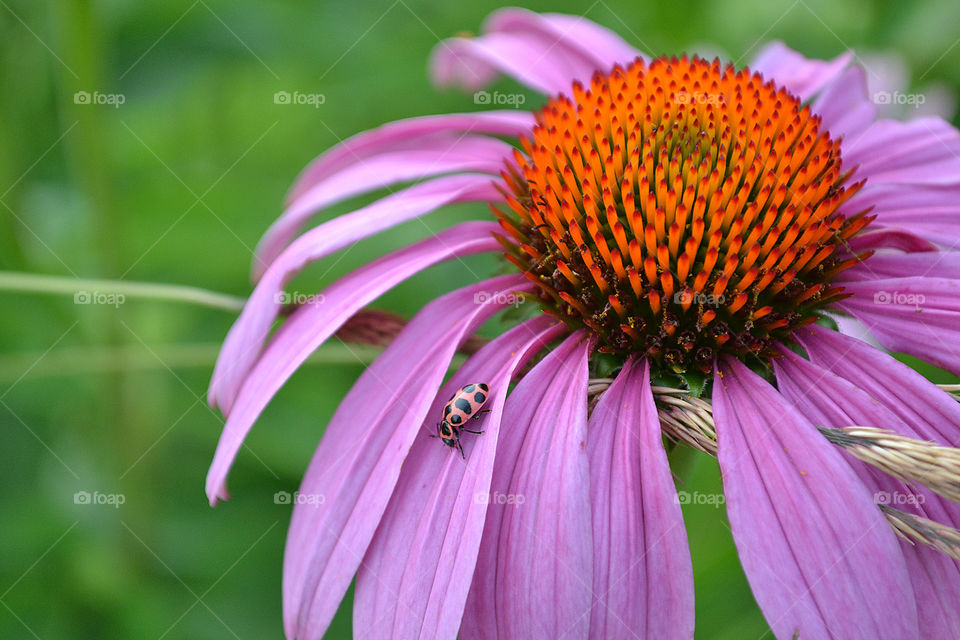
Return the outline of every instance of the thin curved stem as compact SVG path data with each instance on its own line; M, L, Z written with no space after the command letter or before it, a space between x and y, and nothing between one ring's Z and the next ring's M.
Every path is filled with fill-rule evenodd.
M98 299L104 296L114 296L113 301L122 303L126 298L162 300L196 305L233 312L241 311L245 302L243 298L189 286L110 280L75 278L5 271L0 271L0 290L17 291L29 293L73 295L76 303L81 304L96 303Z
M222 345L216 343L160 344L148 348L140 344L116 346L86 346L66 347L46 352L31 352L0 355L0 385L9 385L17 382L24 377L24 371L29 371L31 380L82 375L120 373L127 374L137 371L163 370L212 369ZM383 350L379 347L360 344L347 344L333 340L320 347L305 361L305 365L336 366L355 365L366 366L373 362ZM455 363L462 363L464 357L458 356Z

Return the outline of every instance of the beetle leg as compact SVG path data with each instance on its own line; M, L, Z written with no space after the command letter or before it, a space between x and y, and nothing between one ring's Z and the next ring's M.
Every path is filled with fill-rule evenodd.
M477 431L464 428L463 427L462 431L475 434L481 434L485 432L483 431Z

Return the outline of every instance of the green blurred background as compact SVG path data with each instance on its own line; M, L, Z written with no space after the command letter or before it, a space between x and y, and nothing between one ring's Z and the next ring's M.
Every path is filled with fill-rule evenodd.
M425 72L427 55L440 38L477 29L496 2L457 3L420 0L309 3L208 0L162 2L1 0L0 13L0 269L53 275L188 284L242 296L248 294L251 249L279 211L285 189L314 155L354 133L397 118L478 108L467 95L432 89ZM120 306L75 304L71 296L0 293L0 638L281 638L280 586L283 545L291 508L273 503L274 492L295 490L325 423L363 365L337 347L296 374L260 419L230 478L234 499L211 510L203 493L204 477L223 422L203 401L217 349L234 317L228 312L129 298ZM655 55L699 49L747 62L764 40L781 39L810 56L832 57L850 46L862 52L896 52L912 71L914 91L934 82L949 90L960 84L959 7L953 0L920 3L814 0L654 3L629 0L526 2L532 10L583 13ZM696 571L698 638L759 638L767 632L738 565L722 508L705 503L685 506ZM316 288L376 256L427 234L423 224L411 223L307 270L300 289ZM470 281L470 270L460 263L436 267L387 294L377 305L410 315L429 298ZM715 462L695 457L682 489L710 495L720 490ZM429 217L432 229L485 213L483 207L461 206ZM274 104L275 91L323 93L322 106ZM124 496L122 506L74 504L77 491ZM77 91L124 96L118 106L75 103ZM349 598L328 636L349 637ZM477 273L493 272L496 262L480 258L466 262ZM334 210L347 211L366 199L360 198Z

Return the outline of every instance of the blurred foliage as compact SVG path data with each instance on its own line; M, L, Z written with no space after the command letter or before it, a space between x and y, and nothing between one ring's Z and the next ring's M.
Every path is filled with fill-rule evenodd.
M440 37L477 29L496 3L405 0L359 3L330 2L5 0L0 7L0 268L41 273L189 284L246 296L251 249L276 214L293 176L317 153L356 132L399 117L478 108L467 95L432 89L425 72L427 55ZM273 503L274 491L295 489L326 421L359 372L360 364L310 365L294 377L258 423L231 477L235 498L213 510L206 504L202 484L223 420L203 402L215 351L233 320L228 313L166 303L129 301L121 306L77 305L65 298L4 294L0 316L0 463L2 526L0 548L0 638L266 638L282 636L280 588L283 543L291 507ZM914 73L915 88L936 82L955 88L960 82L960 49L956 42L960 8L953 0L920 3L816 0L647 2L559 0L527 3L530 9L585 14L652 53L719 52L744 64L766 40L781 39L810 56L831 57L846 49L897 52ZM723 510L707 503L684 506L696 565L698 638L758 638L766 629L739 568ZM485 210L464 205L364 242L308 270L298 282L314 289L382 253ZM493 259L477 258L435 267L384 296L378 304L410 315L429 298L498 268ZM684 490L715 494L721 487L714 461L695 457ZM274 104L275 91L324 93L321 106ZM74 504L77 490L125 496L120 506ZM119 107L74 103L77 91L124 95ZM329 637L349 635L351 613L344 606ZM353 208L362 198L336 208L330 215Z

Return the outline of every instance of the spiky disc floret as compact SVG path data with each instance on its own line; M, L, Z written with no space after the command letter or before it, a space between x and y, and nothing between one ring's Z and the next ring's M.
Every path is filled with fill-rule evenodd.
M642 353L677 371L711 368L716 353L767 354L771 341L783 339L793 330L816 319L815 310L843 296L842 288L829 283L835 274L867 256L851 256L844 243L872 220L864 212L847 218L836 211L863 183L847 184L848 172L842 167L839 142L822 129L820 118L792 94L750 71L685 57L636 62L593 77L589 89L574 83L572 97L556 96L538 113L535 127L503 174L509 208L495 210L506 234L507 257L536 284L545 309L574 325L590 327L599 337L602 350L623 355Z

